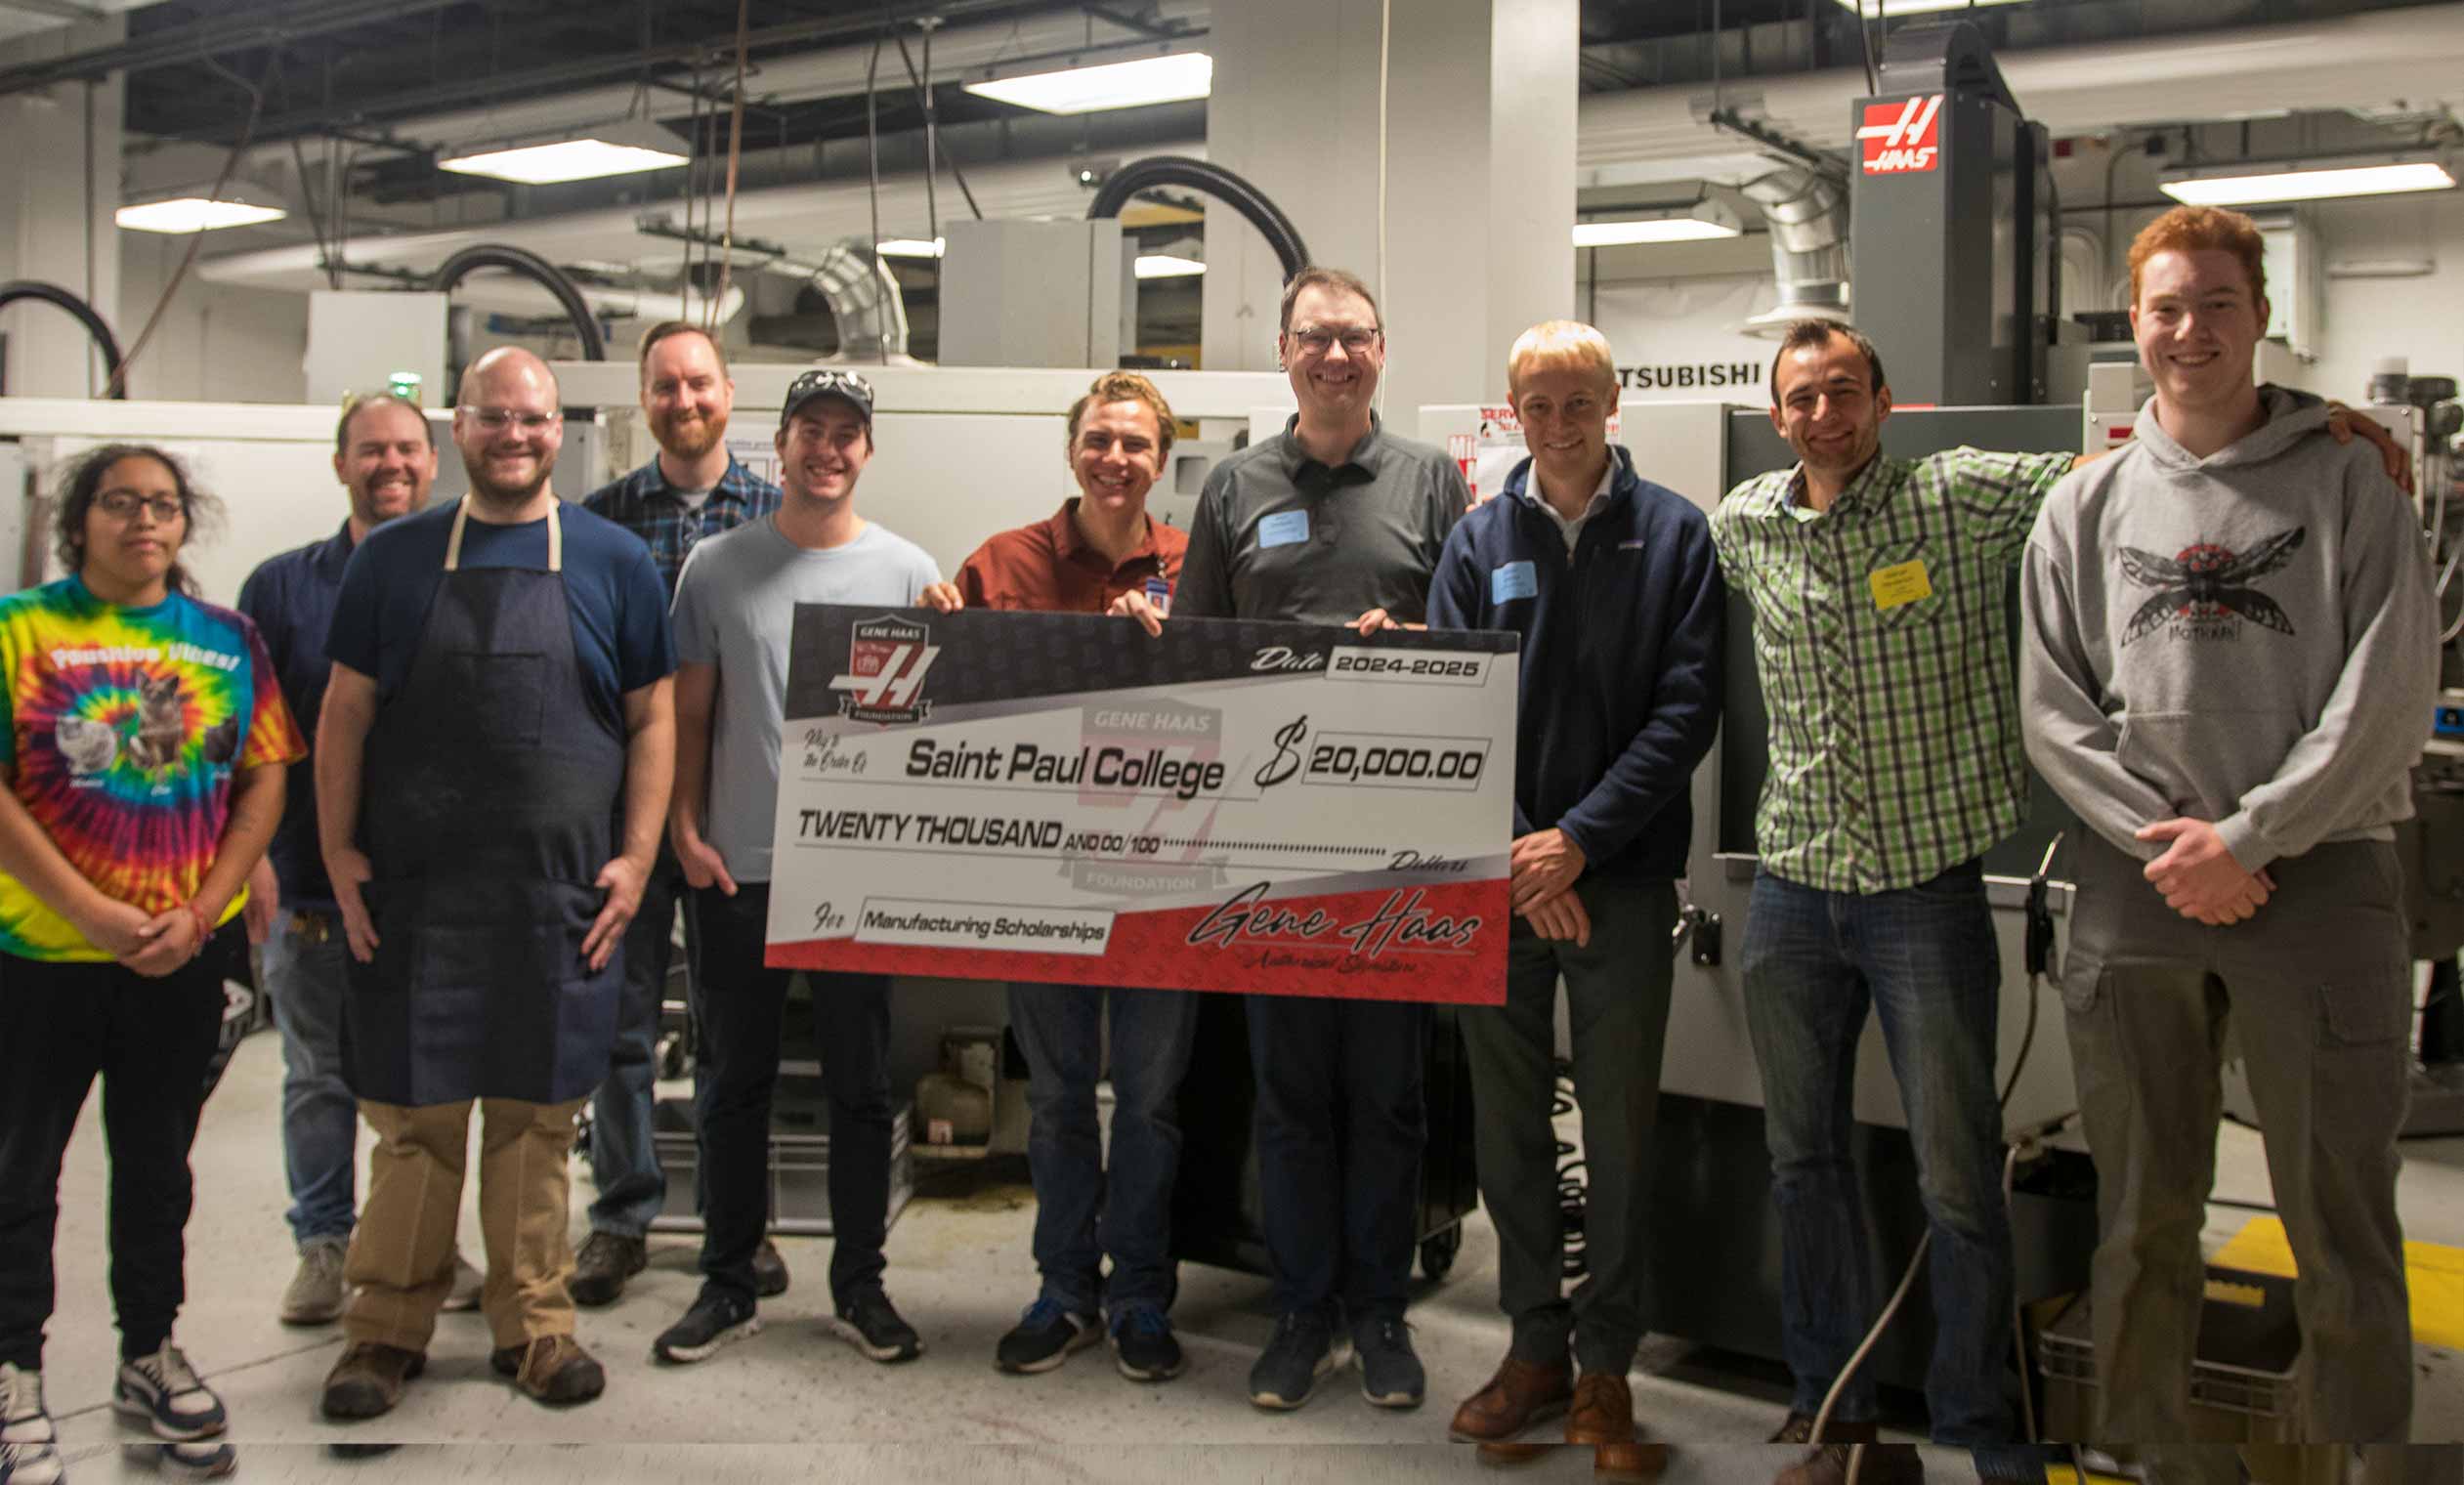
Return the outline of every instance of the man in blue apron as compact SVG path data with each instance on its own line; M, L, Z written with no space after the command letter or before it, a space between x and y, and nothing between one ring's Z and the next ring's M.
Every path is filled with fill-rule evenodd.
M621 944L658 847L672 766L671 655L660 578L646 547L622 528L558 502L547 482L563 436L556 382L538 358L508 348L483 357L465 375L452 428L472 488L466 499L372 530L347 568L326 649L333 663L317 744L320 843L353 958L343 1011L344 1075L378 1141L345 1277L357 1290L343 1318L349 1344L324 1384L327 1417L364 1419L390 1410L418 1372L447 1287L473 1104L482 1112L480 1214L489 1269L482 1304L494 1337L493 1367L542 1403L583 1403L604 1389L603 1370L574 1338L567 1165L576 1109L608 1072L622 979Z

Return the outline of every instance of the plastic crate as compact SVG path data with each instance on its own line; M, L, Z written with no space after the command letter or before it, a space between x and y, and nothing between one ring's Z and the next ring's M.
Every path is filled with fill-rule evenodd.
M795 1236L828 1236L831 1232L828 1179L829 1143L826 1105L818 1115L794 1106L783 1106L775 1112L770 1146L771 1232ZM654 1145L666 1178L666 1201L650 1227L657 1232L701 1232L704 1226L696 1206L699 1151L690 1099L661 1099L654 1109ZM913 1191L913 1159L910 1143L911 1105L903 1103L894 1110L887 1225L895 1225Z
M2294 1371L2301 1342L2291 1279L2210 1266L2206 1271L2207 1284L2190 1380L2190 1442L2290 1442L2294 1431ZM2101 1384L2093 1346L2090 1297L2077 1294L2038 1336L2037 1354L2045 1384L2041 1432L2050 1441L2095 1442L2094 1390Z

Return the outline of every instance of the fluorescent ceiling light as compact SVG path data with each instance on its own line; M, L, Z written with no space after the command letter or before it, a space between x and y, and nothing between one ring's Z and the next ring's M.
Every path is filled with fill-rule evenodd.
M2457 181L2442 161L2427 158L2396 159L2381 156L2374 159L2296 161L2268 164L2243 164L2163 173L2158 186L2168 195L2188 205L2220 206L2322 199L2452 189Z
M1972 0L1836 0L1842 7L1857 12L1863 19L1874 20L1878 14L1892 19L1904 16L1969 8ZM2019 0L1973 0L1978 7L2018 3Z
M1740 235L1742 229L1736 215L1721 202L1706 199L1687 208L1630 213L1614 219L1578 222L1572 227L1572 241L1577 248L1725 238Z
M937 237L929 240L905 238L880 239L875 245L876 254L885 257L939 258L944 254L945 238Z
M116 226L126 229L167 233L185 233L256 225L280 220L288 214L282 209L235 200L188 196L121 207L115 213Z
M1203 262L1172 254L1140 254L1134 259L1134 275L1139 279L1190 276L1204 274L1207 266Z
M965 91L985 98L1056 114L1070 114L1202 99L1210 95L1212 64L1209 53L1191 52L962 84Z
M468 153L439 161L439 169L533 185L562 183L682 166L691 160L682 142L654 124L639 120L625 120L589 129L585 137Z

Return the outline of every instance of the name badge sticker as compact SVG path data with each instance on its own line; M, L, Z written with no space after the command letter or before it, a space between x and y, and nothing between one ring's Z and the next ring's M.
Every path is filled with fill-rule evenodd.
M1307 511L1296 510L1275 513L1262 518L1257 527L1259 547L1266 548L1306 541L1311 530Z
M1533 562L1527 560L1505 564L1492 571L1492 602L1501 604L1513 600L1535 597L1537 591L1536 569Z
M1919 559L1874 571L1869 575L1869 586L1878 610L1887 611L1933 596L1925 563Z

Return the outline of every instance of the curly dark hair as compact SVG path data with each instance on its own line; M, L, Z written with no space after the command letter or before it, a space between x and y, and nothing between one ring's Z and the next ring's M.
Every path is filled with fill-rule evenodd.
M198 487L183 462L157 446L117 442L98 446L69 466L59 483L54 523L55 552L68 573L81 572L85 561L85 534L88 517L110 468L122 459L141 457L154 461L170 473L184 509L185 528L180 546L184 548L198 540L219 524L224 512L222 501ZM192 598L200 596L192 574L176 559L166 575L170 589Z

